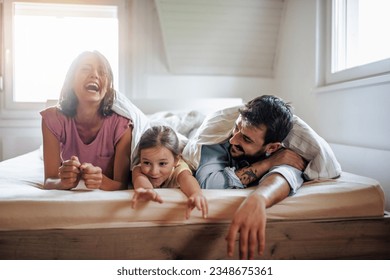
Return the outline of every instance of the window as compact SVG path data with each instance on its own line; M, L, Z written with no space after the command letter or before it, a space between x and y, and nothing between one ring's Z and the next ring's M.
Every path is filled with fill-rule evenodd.
M328 84L351 80L383 74L390 73L390 36L388 36L388 28L390 25L390 1L386 0L332 0L330 12L331 23L328 57L327 75L326 79Z
M118 51L119 41L118 6L105 3L97 5L89 4L72 3L72 4L23 2L4 0L4 20L5 30L13 30L12 34L5 31L5 87L7 104L27 103L36 102L44 102L48 99L57 99L59 95L69 65L78 54L86 50L97 50L104 54L110 62L114 75L114 82L117 89L119 65L118 60L119 49Z

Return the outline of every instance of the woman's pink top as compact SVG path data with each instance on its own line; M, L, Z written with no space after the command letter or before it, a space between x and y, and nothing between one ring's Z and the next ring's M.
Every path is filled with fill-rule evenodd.
M116 145L123 135L125 131L131 124L130 120L115 113L109 116L105 117L102 125L95 139L90 144L84 144L79 136L74 119L66 116L55 107L50 107L40 112L43 119L49 130L53 133L60 143L61 161L67 160L74 155L78 157L81 163L90 163L101 168L102 168L103 174L110 177L112 176L114 160L115 150Z

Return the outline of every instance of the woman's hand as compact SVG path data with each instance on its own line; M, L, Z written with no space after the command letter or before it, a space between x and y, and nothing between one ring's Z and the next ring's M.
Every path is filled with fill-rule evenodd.
M150 188L145 188L139 187L134 190L134 194L131 203L132 201L132 208L135 209L138 201L154 201L159 203L163 203L163 201L161 197L154 189Z
M102 169L99 167L95 166L90 163L84 163L80 165L81 177L84 181L87 188L90 189L98 189L101 187L103 180L103 176Z
M203 195L201 192L196 192L189 197L187 203L186 215L186 219L189 219L191 211L196 207L199 211L202 211L202 216L203 218L207 218L208 212L208 205L207 200Z
M60 180L60 185L61 185L60 189L67 190L71 189L77 186L80 180L80 164L79 160L76 156L72 156L71 159L64 161L58 170L58 176Z

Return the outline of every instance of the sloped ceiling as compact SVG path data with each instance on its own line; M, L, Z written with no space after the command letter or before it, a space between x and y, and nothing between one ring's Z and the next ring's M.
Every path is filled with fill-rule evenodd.
M239 76L272 77L279 35L279 30L284 4L284 0L155 0L161 26L169 71L175 74L200 75L218 75Z

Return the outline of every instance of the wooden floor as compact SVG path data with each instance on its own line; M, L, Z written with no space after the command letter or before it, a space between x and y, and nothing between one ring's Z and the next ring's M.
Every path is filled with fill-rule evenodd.
M106 260L127 259L227 259L225 237L229 224L197 224L190 225L129 228L97 229L34 230L26 231L0 231L0 259L102 259ZM384 218L378 218L332 221L328 220L318 221L282 221L268 222L266 233L266 251L262 259L390 259L390 218L387 214ZM236 251L235 258L239 257Z

